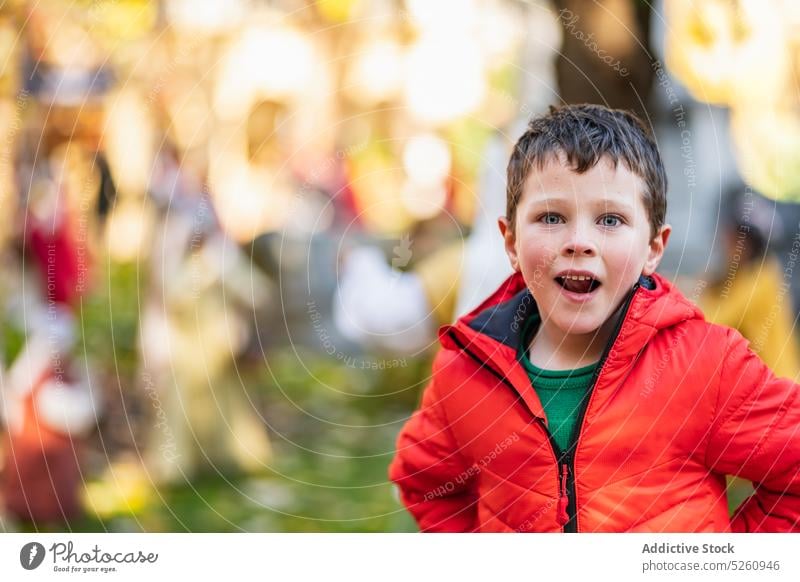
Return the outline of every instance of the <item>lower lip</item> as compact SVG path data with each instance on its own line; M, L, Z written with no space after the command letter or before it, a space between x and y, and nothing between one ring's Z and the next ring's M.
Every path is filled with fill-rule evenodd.
M589 301L595 297L600 287L597 288L590 292L586 293L578 293L570 291L566 289L556 282L555 284L557 285L563 295L569 300L575 303L584 303Z

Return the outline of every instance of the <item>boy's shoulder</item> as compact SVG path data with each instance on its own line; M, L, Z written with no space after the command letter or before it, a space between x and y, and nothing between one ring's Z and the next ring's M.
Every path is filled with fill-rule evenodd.
M655 274L654 278L661 289L661 293L654 293L655 298L640 303L640 322L646 323L656 321L658 329L654 337L660 336L660 341L650 341L648 348L657 352L663 352L669 359L677 351L681 351L695 374L720 375L726 370L730 372L743 364L740 356L755 355L750 347L751 342L738 329L708 321L698 304L683 293L677 285L662 275ZM698 297L703 289L703 282L692 283L691 297Z
M631 325L637 325L654 328L658 332L670 330L674 328L711 329L712 324L707 321L701 309L696 302L686 297L676 284L665 276L654 272L652 275L640 278L640 289L631 305L628 319L632 320Z
M697 350L707 350L708 355L718 355L717 348L725 351L733 339L732 334L739 334L735 329L709 321L698 304L684 294L678 286L665 276L657 273L649 277L656 283L652 288L646 289L639 302L634 304L632 316L639 325L652 326L660 334L672 336L671 344L684 343ZM703 284L698 283L689 294L693 297L699 296Z

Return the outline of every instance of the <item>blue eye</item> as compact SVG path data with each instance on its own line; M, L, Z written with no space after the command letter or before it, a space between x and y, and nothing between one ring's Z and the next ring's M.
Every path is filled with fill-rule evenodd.
M553 225L561 223L561 218L559 215L552 213L546 213L539 217L539 221L549 225Z
M619 216L613 215L606 215L601 218L601 222L602 226L611 227L619 226L622 222Z

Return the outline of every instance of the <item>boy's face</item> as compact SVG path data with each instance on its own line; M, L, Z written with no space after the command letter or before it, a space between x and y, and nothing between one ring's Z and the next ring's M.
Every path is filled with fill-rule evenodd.
M534 168L527 178L517 207L516 222L512 229L505 218L500 218L500 227L512 268L521 273L536 302L545 325L560 334L587 334L595 332L612 316L640 276L652 274L660 262L671 228L666 224L651 241L651 227L643 201L643 181L622 163L614 167L610 159L605 158L582 175L572 171L562 158L554 156L541 170Z

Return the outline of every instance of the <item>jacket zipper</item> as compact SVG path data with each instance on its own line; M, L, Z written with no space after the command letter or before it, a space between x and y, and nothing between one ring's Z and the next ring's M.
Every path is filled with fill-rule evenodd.
M625 303L621 314L609 341L593 373L592 381L580 407L575 427L575 433L571 439L570 448L566 452L563 460L567 473L566 481L567 509L568 519L562 528L565 533L578 533L575 473L574 469L575 455L584 419L596 384L603 366L621 330L634 297L640 286L638 281L633 287L631 292Z
M569 481L570 467L567 461L567 457L555 440L542 418L535 418L547 437L556 461L558 468L558 491L557 514L557 523L561 526L564 531L570 520L570 499L575 497L569 495Z
M563 533L574 533L578 531L577 518L576 487L574 469L575 451L580 433L591 395L597 382L602 367L612 347L616 340L627 315L630 305L641 283L637 282L625 303L622 313L595 369L589 389L580 408L576 425L577 432L572 440L570 449L566 452L562 451L541 417L535 417L547 437L558 466L558 486L559 496L557 504L557 521L562 527ZM504 374L499 372L482 360L462 343L451 330L449 334L459 348L466 353L482 367L486 369L516 392L517 390Z
M569 470L567 464L560 464L560 473L561 477L559 485L559 497L557 509L557 522L564 528L569 521L568 505L569 499L567 487Z

